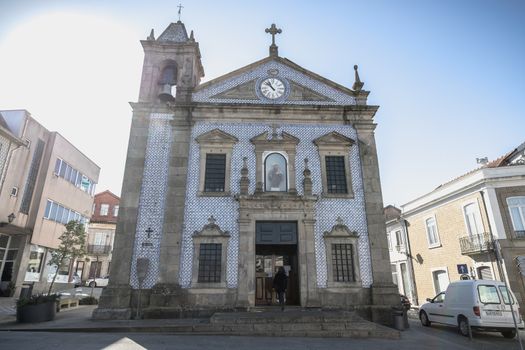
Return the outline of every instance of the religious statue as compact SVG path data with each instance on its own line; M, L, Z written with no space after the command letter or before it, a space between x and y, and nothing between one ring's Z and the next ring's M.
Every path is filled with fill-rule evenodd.
M279 165L280 164L274 163L268 175L268 178L270 185L271 190L280 190L280 187L284 177L284 175Z

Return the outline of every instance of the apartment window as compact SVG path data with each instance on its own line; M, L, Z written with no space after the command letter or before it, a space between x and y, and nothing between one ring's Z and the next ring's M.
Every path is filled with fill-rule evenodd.
M437 228L436 221L435 217L429 217L431 218L427 218L425 222L426 226L427 240L428 240L429 248L440 246L440 242L438 233Z
M336 132L331 132L314 140L314 142L318 148L321 165L321 171L323 187L323 196L328 197L334 197L353 198L352 181L349 161L350 157L351 147L355 142L351 139L343 135Z
M60 223L64 225L73 220L78 221L85 225L90 220L86 217L84 217L79 213L75 211L48 199L46 205L44 216L44 218L53 221Z
M225 184L226 162L226 154L206 154L205 177L204 192L225 192Z
M339 282L354 282L355 280L354 274L353 257L353 250L352 244L332 244L332 261L333 275L334 281Z
M93 197L95 190L95 182L86 176L63 160L58 157L55 164L54 174L64 179L83 191L88 193Z
M392 243L391 238L392 240L391 233L387 233L387 238L389 251L392 251Z
M93 203L92 208L92 215L95 214L96 208L96 203Z
M477 203L471 203L464 206L463 210L464 210L465 221L467 229L467 233L472 236L473 235L477 235L483 233L483 228L480 215L479 208Z
M113 209L113 215L114 217L118 217L119 209L119 205L115 205Z
M100 207L100 215L103 216L107 216L108 214L109 208L109 204L101 204Z
M525 196L519 196L517 197L508 197L507 202L509 209L514 230L514 234L516 238L525 238Z
M396 242L396 246L400 247L401 246L403 245L403 240L402 233L399 229L398 231L395 231Z
M12 188L10 196L13 197L17 197L18 193L18 187L15 186L13 187Z
M397 268L396 264L391 264L391 268L392 280L395 285L398 285L398 279Z
M198 282L201 283L214 283L221 282L221 262L222 244L218 243L201 243L200 246L199 259Z

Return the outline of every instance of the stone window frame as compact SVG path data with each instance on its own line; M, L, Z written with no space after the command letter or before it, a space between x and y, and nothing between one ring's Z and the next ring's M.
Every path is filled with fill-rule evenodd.
M199 231L194 231L193 236L193 244L192 277L191 284L192 288L226 288L227 256L227 248L230 235L229 231L222 231L213 216L209 216L208 223ZM221 244L221 271L220 282L198 282L200 254L200 244L209 244L210 243Z
M435 214L431 214L424 217L423 221L425 229L426 239L427 239L428 249L438 248L442 246L441 242L440 237L437 219ZM434 221L434 225L436 232L436 237L437 241L433 243L431 242L429 232L428 220L430 220L431 219L435 220Z
M355 141L339 133L333 131L317 138L312 142L317 146L320 160L322 183L322 196L326 198L354 198L354 195L350 162L350 154L351 146L355 144ZM345 164L344 166L347 186L347 193L329 193L327 183L326 156L343 156Z
M204 133L195 138L195 141L200 145L199 160L199 187L198 196L209 196L218 197L231 195L230 185L231 179L231 163L233 147L238 141L236 137L217 128ZM224 191L216 192L205 191L205 181L206 159L206 154L222 154L226 155L225 168L225 178Z
M268 131L254 137L249 141L255 146L256 160L256 192L262 193L277 194L287 193L296 194L296 171L295 166L296 148L299 142L299 139L290 134L282 131L280 137L276 131L276 125L270 139L268 136ZM264 172L264 164L266 156L272 153L279 153L284 156L287 161L288 192L278 192L272 191L268 192L264 192L264 179L266 175Z
M342 219L340 217L335 221L337 222L330 231L325 231L323 235L326 256L327 268L327 287L332 288L359 287L362 285L360 272L358 247L359 239L357 232L351 230L344 224ZM333 267L332 244L352 244L352 260L354 271L354 277L355 281L347 281L343 282L339 281L335 281Z

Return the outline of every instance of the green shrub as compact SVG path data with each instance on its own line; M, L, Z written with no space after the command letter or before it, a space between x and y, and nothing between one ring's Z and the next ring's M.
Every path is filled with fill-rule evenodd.
M51 302L56 302L58 298L58 295L56 294L45 295L41 294L37 294L27 298L23 298L19 299L16 303L17 307L22 307L28 305L34 305L46 303Z
M97 305L99 300L94 297L90 296L87 297L85 297L79 300L79 305Z

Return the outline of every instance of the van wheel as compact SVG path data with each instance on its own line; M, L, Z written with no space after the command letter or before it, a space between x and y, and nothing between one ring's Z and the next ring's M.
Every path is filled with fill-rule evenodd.
M516 337L516 330L512 329L513 330L502 331L501 333L505 338L512 339Z
M420 314L420 320L422 325L426 327L427 327L431 326L431 322L429 320L427 315L425 311L421 311Z
M93 288L96 287L96 283L97 282L93 281L89 283L89 287Z
M458 329L461 335L468 337L469 335L469 326L468 319L462 316L462 317L459 318L458 323Z

